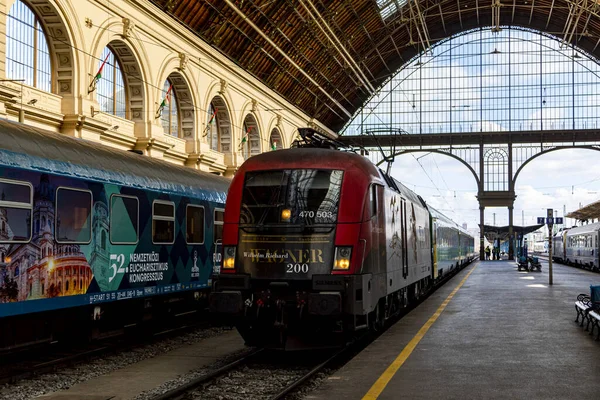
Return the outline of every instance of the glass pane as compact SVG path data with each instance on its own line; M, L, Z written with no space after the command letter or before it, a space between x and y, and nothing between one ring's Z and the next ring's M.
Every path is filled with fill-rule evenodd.
M0 217L0 243L7 243L15 241L29 241L31 238L31 210L27 209L20 209L5 207L0 207L0 215L5 216L5 219Z
M204 242L204 208L199 207L187 206L186 227L186 239L187 243L194 244L200 244Z
M223 236L223 225L214 225L214 242L222 242Z
M27 185L12 183L0 182L0 201L4 201L17 202L31 204L31 187Z
M118 196L111 196L111 203L110 230L110 239L112 243L138 243L138 201L134 198Z
M108 47L105 47L101 56L97 64L97 69L95 73L99 76L96 91L97 100L100 106L101 111L106 113L115 115L122 118L126 118L126 92L123 74L114 54Z
M59 188L57 194L56 207L57 229L57 239L61 242L69 242L88 243L91 239L91 193L67 189Z
M174 218L175 211L174 206L175 205L170 204L160 203L154 203L153 208L154 208L153 215L156 216L165 217L169 217Z
M16 0L11 7L7 21L6 31L7 35L6 46L6 73L8 79L23 79L25 84L36 87L49 92L51 88L51 67L47 41L44 33L32 10L20 0Z
M343 171L335 170L315 170L306 169L302 170L247 172L242 201L242 208L240 216L240 224L284 223L289 224L330 224L336 221ZM290 209L290 217L284 221L280 215L283 209Z
M174 221L154 220L152 225L153 231L153 243L167 243L169 244L174 242Z

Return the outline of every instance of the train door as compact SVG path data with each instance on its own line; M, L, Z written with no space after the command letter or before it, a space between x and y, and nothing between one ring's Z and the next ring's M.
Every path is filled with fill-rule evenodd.
M213 274L218 274L220 273L222 257L222 241L223 235L224 213L224 209L214 209L213 230Z
M432 244L431 242L432 250L432 255L433 275L433 279L437 279L438 275L438 266L437 259L438 255L437 252L437 225L435 219L436 218L432 218L431 223L430 230L431 228L431 236Z

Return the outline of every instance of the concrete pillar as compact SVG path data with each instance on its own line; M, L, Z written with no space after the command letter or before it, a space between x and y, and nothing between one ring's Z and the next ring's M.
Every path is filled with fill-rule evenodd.
M484 235L484 211L485 207L480 207L480 260L485 260Z

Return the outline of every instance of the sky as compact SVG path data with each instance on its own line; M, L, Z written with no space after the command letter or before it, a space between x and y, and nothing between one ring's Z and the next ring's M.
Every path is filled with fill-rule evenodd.
M584 149L565 149L548 153L536 158L526 165L519 175L515 184L516 199L514 204L513 225L535 225L538 217L546 216L546 208L558 210L556 216L562 217L565 207L567 213L600 199L600 151ZM418 152L397 157L392 167L391 175L423 197L426 202L439 210L459 224L467 223L468 229L477 228L479 223L479 207L477 199L477 185L471 172L460 162L448 156L424 152ZM485 208L485 224L494 225L501 226L508 225L508 208ZM567 219L569 226L575 225L575 220Z

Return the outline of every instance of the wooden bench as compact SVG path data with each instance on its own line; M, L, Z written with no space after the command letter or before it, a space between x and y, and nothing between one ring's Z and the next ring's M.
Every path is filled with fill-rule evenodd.
M588 312L592 309L591 299L589 295L585 294L580 294L577 296L577 300L575 304L575 308L577 313L577 316L575 322L580 324L579 326L583 327L584 322L588 321Z
M600 286L590 286L590 295L584 294L577 295L577 300L575 303L575 307L577 314L575 322L578 323L582 328L584 323L586 323L585 331L589 331L590 324L592 328L589 335L593 335L594 331L597 328L596 340L600 340Z

